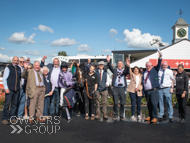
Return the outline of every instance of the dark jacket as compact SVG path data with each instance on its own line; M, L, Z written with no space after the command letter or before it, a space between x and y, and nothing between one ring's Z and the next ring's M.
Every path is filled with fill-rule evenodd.
M9 90L14 91L19 91L20 89L21 74L21 70L19 66L14 66L11 64L6 67L8 67L10 71L9 75L7 79L7 83Z
M158 73L160 69L161 65L162 59L158 59L158 61L157 66L155 66L150 70L149 75L152 86L152 88L159 88L160 85L159 84ZM142 82L143 88L144 86L144 75L143 73ZM144 87L143 90L144 92Z
M52 87L50 80L50 76L48 74L47 81L44 75L43 78L44 78L44 82L46 89L45 94L49 94L50 91L51 93ZM50 82L47 82L48 81Z
M48 73L50 80L51 78L51 74L53 70L54 65L50 63L48 65L44 65L44 62L41 61L40 67L43 68L43 66L47 66L49 69L49 73ZM61 70L61 65L60 67L60 72Z
M176 94L182 95L183 91L186 91L186 94L188 94L189 78L185 71L181 72L183 73L178 73L176 76Z
M106 84L107 80L107 71L104 70L103 73L103 75L100 75L102 76L102 80L100 80L100 77L99 69L94 72L97 74L99 82L98 84L97 91L103 91L107 90Z
M115 84L115 83L117 76L117 69L115 69L112 67L110 62L109 61L107 65L110 70L113 74L112 85L113 87ZM128 73L129 75L129 67L125 66L125 70L123 71L123 75L126 76ZM127 88L127 85L126 78L124 77L125 88Z

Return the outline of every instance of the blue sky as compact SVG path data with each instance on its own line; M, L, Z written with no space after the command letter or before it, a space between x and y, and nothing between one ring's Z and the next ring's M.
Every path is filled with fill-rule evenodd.
M151 48L148 44L148 39L158 36L157 38L161 38L166 44L170 44L173 37L173 32L171 28L180 17L176 12L178 12L180 8L185 12L182 16L186 21L186 22L190 24L190 8L189 10L190 0L162 0L158 1L154 0L79 0L0 0L0 61L5 61L14 56L21 56L30 57L33 61L37 59L38 61L44 55L48 55L48 61L50 62L53 56L57 55L58 51L66 51L68 55L75 56L78 54L99 55L104 55L111 54L110 51L114 50L145 49Z

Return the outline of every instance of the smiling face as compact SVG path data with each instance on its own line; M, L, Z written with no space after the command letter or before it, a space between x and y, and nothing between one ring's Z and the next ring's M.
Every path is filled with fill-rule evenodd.
M184 68L180 66L178 68L178 72L181 73L184 71Z
M120 71L123 67L123 62L119 61L117 65L117 67Z
M137 75L139 74L139 69L137 68L134 69L134 74Z
M40 63L39 62L35 62L33 66L35 71L39 71L40 69Z
M153 66L151 62L147 62L146 65L146 70L149 71L153 68Z
M19 63L19 64L22 68L24 66L24 62L25 62L24 58L20 58Z
M104 64L103 66L102 64L98 66L101 71L104 67Z
M16 55L14 58L13 56L12 62L15 66L18 65L19 61L19 59Z
M46 75L48 74L48 69L46 68L43 69L43 74Z
M95 66L91 66L90 68L90 72L91 74L94 73L95 68L93 67Z
M59 59L55 58L53 62L54 67L57 68L59 67Z
M62 67L62 70L64 73L67 72L67 68L66 67Z
M162 69L165 70L168 68L168 64L165 60L162 64Z

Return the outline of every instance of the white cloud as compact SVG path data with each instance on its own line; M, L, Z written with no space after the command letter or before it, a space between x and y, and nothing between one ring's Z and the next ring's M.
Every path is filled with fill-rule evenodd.
M74 39L64 38L60 38L62 39L58 39L52 42L51 45L54 46L68 46L77 44L78 42L77 43Z
M107 53L112 51L109 49L103 49L101 52Z
M78 46L77 50L80 52L90 52L91 48L86 44L81 44L83 45Z
M38 29L44 32L47 32L45 31L52 33L54 33L54 30L51 28L45 25L39 25L38 28L34 28L36 27L32 28L35 30L39 30Z
M111 28L109 32L110 34L111 39L112 38L119 32L117 30L112 28L112 30Z
M151 46L149 42L153 40L151 39L160 39L158 40L162 41L162 38L159 36L152 35L149 33L144 33L143 35L139 29L132 29L134 30L130 32L128 29L125 29L123 34L125 37L124 42L125 40L127 42L127 46L130 48L155 48L157 47L156 43L155 45ZM169 45L169 43L164 43L165 46Z
M7 50L3 47L1 47L0 50Z
M123 43L124 41L120 39L116 38L116 42L119 43Z
M40 55L40 54L37 50L35 51L27 51L29 50L25 51L25 54L28 55Z
M41 41L41 43L45 44L49 42L48 40L44 41Z
M0 53L0 61L2 62L6 62L12 60L13 57L10 57L6 55L4 55Z
M8 41L13 43L20 44L32 43L32 44L36 42L33 40L33 39L36 34L34 32L29 38L25 37L25 32L17 32L19 33L16 32L14 33L13 33L11 37L9 37Z

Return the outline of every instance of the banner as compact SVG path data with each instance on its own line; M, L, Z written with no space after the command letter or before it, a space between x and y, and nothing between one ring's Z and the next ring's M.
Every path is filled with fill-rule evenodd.
M179 64L183 64L185 69L190 69L190 60L184 59L163 59L162 62L167 61L169 66L171 67L169 68L177 68ZM157 59L149 59L149 60L153 65L154 66L158 65L157 64Z

